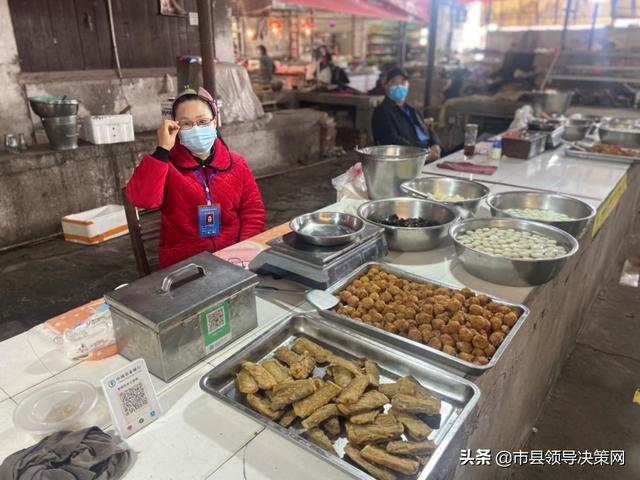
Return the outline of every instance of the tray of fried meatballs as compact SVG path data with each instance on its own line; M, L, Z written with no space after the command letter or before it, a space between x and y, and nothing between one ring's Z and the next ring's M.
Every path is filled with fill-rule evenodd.
M294 314L279 321L267 332L257 337L239 352L215 367L200 380L201 389L355 477L366 479L427 479L440 463L449 444L477 403L480 392L471 382L426 362L418 361L345 328L337 327L316 314Z
M530 312L525 306L513 304L466 288L459 289L455 287L418 276L383 263L371 262L365 264L350 275L330 288L329 292L339 297L341 302L333 309L321 311L321 315L332 320L413 355L435 361L453 370L475 375L480 375L496 363Z

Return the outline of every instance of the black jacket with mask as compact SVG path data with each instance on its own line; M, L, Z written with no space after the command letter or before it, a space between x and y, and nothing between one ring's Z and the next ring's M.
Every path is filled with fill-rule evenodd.
M433 129L425 124L422 118L414 108L409 105L409 115L404 112L402 108L389 98L385 97L384 101L376 108L373 114L372 123L373 136L376 144L381 145L400 145L413 146L427 148L433 145L441 145L439 138ZM416 131L416 124L425 132L428 137L427 141L421 142Z

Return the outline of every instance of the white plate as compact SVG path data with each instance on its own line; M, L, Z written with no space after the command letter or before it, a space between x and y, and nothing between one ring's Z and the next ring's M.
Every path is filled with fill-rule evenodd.
M51 384L35 391L28 396L17 406L13 416L14 424L24 430L34 433L48 433L63 430L74 430L78 425L79 420L95 406L97 399L97 393L92 384L79 380L68 380Z

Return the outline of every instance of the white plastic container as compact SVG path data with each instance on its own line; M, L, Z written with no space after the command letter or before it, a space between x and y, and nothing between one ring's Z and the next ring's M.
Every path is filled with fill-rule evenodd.
M128 229L125 211L123 206L119 205L106 205L106 206L66 216L61 219L62 226L65 240L76 243L91 244L97 244L116 237L121 236L127 233Z
M113 115L91 116L85 121L80 134L81 138L86 141L95 144L107 144L134 141L134 136L133 119L131 114L122 114L120 115Z

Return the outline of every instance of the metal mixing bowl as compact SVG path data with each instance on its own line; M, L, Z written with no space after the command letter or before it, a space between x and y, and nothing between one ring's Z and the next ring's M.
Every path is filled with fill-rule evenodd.
M451 226L449 233L453 240L458 258L465 269L474 276L490 282L503 285L524 287L539 285L550 281L562 268L567 259L576 253L579 248L578 241L572 236L560 229L540 223L508 218L475 218L459 222ZM550 259L514 259L486 254L470 248L457 241L457 237L466 231L492 227L534 232L551 238L567 249L568 253L563 256Z
M576 238L580 237L591 220L596 215L596 210L589 204L570 196L540 192L526 191L509 191L489 196L486 201L494 217L506 217L534 221L550 225L565 231ZM525 208L547 210L565 214L573 218L573 220L555 221L548 221L528 219L510 214L505 211L512 208L521 209Z
M433 201L465 209L475 213L480 203L489 194L490 189L484 185L477 182L451 177L423 177L401 183L401 189L405 192L409 193L418 198L424 198ZM466 199L462 201L450 202L437 200L429 197L429 194L460 195Z
M533 107L535 113L543 112L550 114L564 114L569 107L572 99L573 93L572 91L564 92L553 90L545 90L541 91L535 91L531 92Z
M360 206L357 214L366 221L384 229L386 239L390 249L398 251L424 251L434 249L447 240L449 227L458 219L455 209L449 206L427 200L407 197L399 197L390 199L370 201ZM385 225L378 222L394 214L401 218L416 218L421 217L439 224L431 227L397 227Z
M349 214L338 212L326 212L322 211L303 215L294 218L289 225L291 229L299 238L308 243L320 246L331 246L338 245L350 242L354 240L359 232L364 228L364 222L359 218Z
M594 121L583 119L576 119L572 118L567 120L565 124L565 130L563 135L563 139L569 141L578 141L583 140L593 125Z
M399 188L402 182L413 179L419 175L427 157L428 150L416 147L391 145L365 147L356 150L362 164L369 197L373 200L402 196L404 192Z
M613 118L605 121L600 125L598 132L601 143L618 145L624 148L640 149L640 120L633 118Z
M29 100L31 107L36 114L41 118L60 117L76 115L79 107L79 103L76 99L65 96L38 96L34 97L30 97Z

